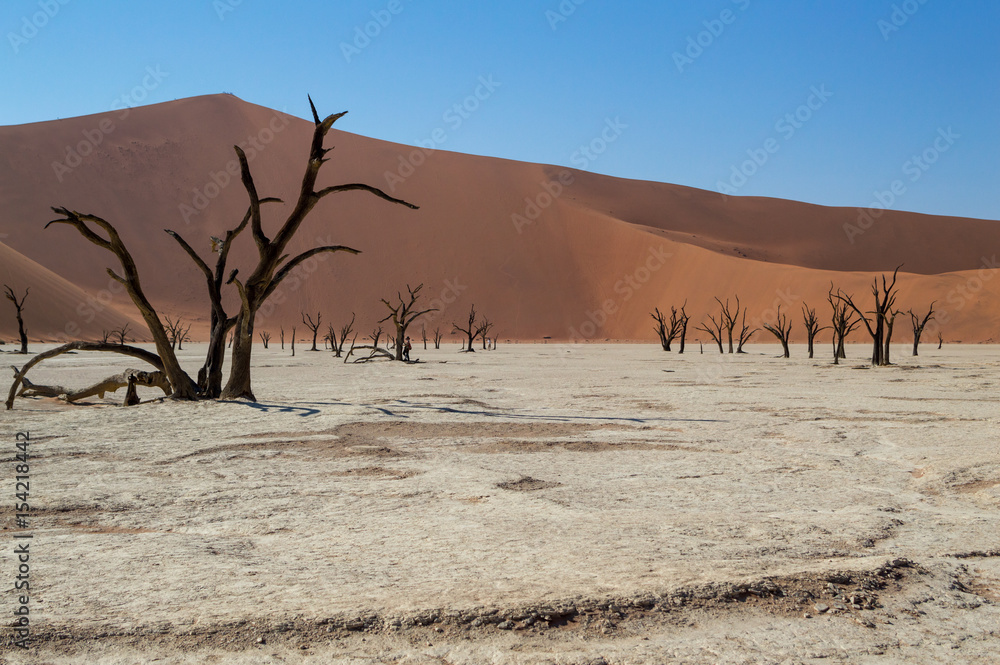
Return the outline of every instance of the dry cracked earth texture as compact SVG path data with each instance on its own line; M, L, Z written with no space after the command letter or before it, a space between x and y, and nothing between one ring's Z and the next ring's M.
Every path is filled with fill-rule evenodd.
M3 573L8 624L16 605L13 503L15 432L31 432L31 636L28 650L16 647L9 630L0 649L0 662L62 665L90 663L554 663L990 663L1000 654L1000 457L996 436L1000 349L991 346L928 348L915 358L898 353L895 367L871 369L863 362L867 347L851 347L846 365L808 359L800 346L787 361L772 346L751 346L748 355L668 354L648 345L502 345L495 351L459 354L453 343L447 349L413 350L421 363L344 364L329 353L256 351L256 402L173 403L145 391L140 407L120 408L121 394L69 406L56 399L23 399L3 415L5 503ZM77 354L44 363L30 375L36 383L81 386L127 366L96 354ZM194 345L181 358L195 372L203 348Z

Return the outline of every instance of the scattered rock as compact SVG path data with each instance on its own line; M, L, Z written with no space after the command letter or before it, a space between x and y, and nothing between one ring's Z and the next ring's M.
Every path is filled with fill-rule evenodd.
M819 603L818 603L814 605L815 610L819 613L824 613L828 611L829 610L829 606L825 604Z
M512 630L515 624L511 620L506 620L496 625L500 630Z

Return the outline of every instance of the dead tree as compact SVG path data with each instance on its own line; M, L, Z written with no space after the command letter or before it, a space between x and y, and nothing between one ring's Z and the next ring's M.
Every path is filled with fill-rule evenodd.
M318 351L317 344L317 337L321 322L321 314L319 311L315 321L313 321L312 317L304 312L301 312L303 324L312 332L312 346L311 351Z
M723 336L722 332L723 328L723 323L722 319L716 320L714 316L710 314L709 317L712 325L710 328L706 323L702 323L700 326L696 327L697 330L701 330L709 334L713 340L718 346L720 354L724 353L723 344Z
M690 316L686 314L686 300L681 309L677 320L679 325L679 354L683 354L685 349L685 343L687 330Z
M141 348L125 345L103 342L74 341L38 354L33 357L19 370L15 369L15 377L10 389L5 404L7 410L12 409L15 398L18 393L23 381L29 370L42 361L73 351L94 351L118 353L139 359L151 365L165 376L163 359L156 354ZM165 392L169 394L173 387L168 378Z
M49 222L46 227L56 224L66 224L75 228L84 238L114 254L120 263L122 276L109 268L107 272L116 281L122 284L135 305L139 310L150 332L158 354L163 362L163 370L172 388L172 396L177 399L195 399L198 395L198 387L181 367L172 348L160 318L142 290L136 265L114 226L105 220L89 214L83 214L63 208L52 208L56 213L64 217ZM102 236L90 227L91 223L103 230L107 237Z
M295 355L295 335L296 329L293 325L291 333L291 356L294 357ZM234 333L235 335L235 330Z
M781 314L781 306L778 305L776 316L776 323L772 325L768 323L762 323L764 329L771 333L781 342L784 358L790 358L789 345L789 340L792 324L787 315Z
M737 320L740 314L740 302L738 296L735 296L736 302L735 310L731 309L729 299L724 303L717 297L714 299L720 304L721 310L721 320L727 333L728 341L728 351L730 354L734 353L733 338L733 332L737 324Z
M107 378L97 383L85 388L75 390L55 385L46 385L34 384L25 377L21 378L21 388L17 393L17 397L53 397L72 403L89 397L96 396L103 399L106 393L115 392L119 389L125 387L130 388L130 393L134 393L136 385L159 388L163 391L165 395L169 395L170 389L169 383L162 371L146 372L133 369L128 369L123 372ZM15 377L19 370L12 367L15 371Z
M285 332L282 325L279 328L280 336L281 351L282 350L284 350L285 344Z
M180 332L178 336L178 345L177 350L183 350L183 343L191 340L189 333L190 331L191 324L187 324Z
M833 284L827 296L833 310L832 319L834 364L839 364L840 359L846 358L845 342L850 333L860 324L860 320L856 319L847 304L837 299L833 291Z
M391 312L378 323L381 323L391 319L395 328L394 343L394 360L403 361L404 348L406 341L406 333L409 326L416 318L432 311L437 311L435 307L422 310L417 310L416 304L420 296L419 293L423 285L421 284L411 289L407 284L408 300L404 299L400 292L397 292L398 305L384 299L380 300Z
M266 331L262 331L258 334L263 344L264 349L267 349L271 338L271 334Z
M886 329L888 324L891 333L891 324L890 319L894 319L893 307L897 293L895 289L899 267L895 269L891 282L886 280L885 274L881 276L881 289L879 285L879 279L875 278L871 289L874 299L874 310L868 313L874 317L870 320L855 304L852 297L839 290L834 296L846 304L857 314L873 341L872 366L885 366L890 364L886 352Z
M939 344L938 349L939 350L942 348L943 344L943 336L941 332L939 330L938 335L938 340Z
M30 288L26 286L24 294L19 300L11 286L4 285L5 293L6 298L12 302L16 309L16 317L20 342L20 347L19 354L28 354L28 340L22 315L24 303L29 293Z
M423 324L421 329L421 333L423 345L424 350L427 350L427 344L428 340L427 335L426 326L427 325Z
M209 237L211 252L217 254L215 269L210 268L197 252L177 232L167 229L166 233L176 240L204 275L211 305L209 342L204 363L198 374L198 382L200 395L205 398L216 398L220 396L222 388L223 364L225 359L226 339L236 323L236 317L228 315L223 306L222 288L225 280L229 252L237 236L247 228L251 220L252 206L247 209L240 224L227 231L224 240L214 236ZM277 198L264 198L259 201L260 206L267 203L281 203ZM232 336L228 344L232 346Z
M484 316L477 326L477 335L483 338L483 350L487 349L488 336L490 329L494 328L494 323L490 322L489 319Z
M759 329L755 328L751 329L746 322L746 310L744 309L742 313L742 320L740 324L740 330L738 338L738 346L736 352L738 354L744 354L743 347L749 340Z
M347 336L352 332L355 321L355 315L352 311L352 319L345 325L340 328L340 339L335 354L337 358L341 357Z
M807 304L803 303L802 309L804 324L807 332L808 350L808 356L811 360L814 356L814 342L817 334L828 327L820 327L818 318L814 308L809 308Z
M893 331L895 318L902 313L900 310L893 310L886 313L885 336L883 358L883 365L890 365L890 343Z
M128 340L127 335L129 331L129 324L127 322L119 328L113 329L110 332L110 338L114 339L117 338L116 344L123 345L130 341L135 341L133 340Z
M927 323L934 319L934 311L933 306L936 301L931 302L928 313L922 318L918 315L914 313L911 308L908 312L911 318L913 333L913 343L912 356L918 356L918 348L922 334Z
M352 344L348 352L344 357L344 364L348 360L355 351L365 349L370 351L369 356L355 358L354 363L362 363L374 360L376 357L391 360L395 360L394 354L388 350L381 348L379 344L383 331L382 327L378 326L368 335L368 339L371 340L371 344L359 345L355 345L356 337L352 340Z
M254 401L251 381L252 334L258 310L284 279L309 258L325 252L344 252L359 254L358 250L340 245L315 247L288 259L286 249L306 217L319 201L329 195L352 191L366 192L389 202L416 209L414 205L390 196L379 189L365 184L353 183L316 189L317 176L331 149L324 148L324 140L335 122L346 113L338 113L321 120L310 98L310 106L315 124L309 158L298 198L289 215L272 238L265 234L261 218L260 201L243 149L235 147L241 168L242 181L250 199L250 228L259 256L255 269L243 280L238 279L238 272L234 270L227 282L236 284L240 297L241 306L235 326L237 335L232 354L230 377L221 394L226 399L246 398Z
M666 352L670 352L670 344L672 340L665 315L656 307L651 315L655 322L654 329L660 341L662 350Z
M460 332L466 335L468 339L468 343L467 348L463 340L463 352L476 352L472 344L479 333L476 324L476 318L477 314L473 303L470 312L467 324L464 328L453 322L453 327L455 331Z
M443 334L438 326L433 333L433 340L435 349L440 349L440 345L443 338Z
M172 348L176 350L177 348L178 339L183 332L183 326L182 319L179 317L175 320L168 316L164 317L165 322L164 326L166 331Z
M324 341L325 349L328 342L330 349L335 355L337 351L337 336L335 327L331 324L328 323L327 332L323 339Z

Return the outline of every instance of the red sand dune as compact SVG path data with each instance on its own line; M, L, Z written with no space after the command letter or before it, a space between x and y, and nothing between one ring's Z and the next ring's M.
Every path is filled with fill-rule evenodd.
M452 321L462 321L472 303L494 321L501 339L534 339L653 340L651 309L687 303L693 326L715 307L713 297L740 296L753 322L770 319L778 303L796 319L793 339L803 339L799 310L806 301L828 321L826 294L831 283L857 295L867 295L873 275L902 263L898 308L924 310L934 299L945 340L995 341L1000 320L1000 283L995 252L1000 245L999 222L889 211L859 227L860 210L753 197L730 197L677 185L625 180L556 167L438 151L427 156L417 149L334 130L326 142L335 148L320 176L320 186L357 181L378 186L421 207L415 212L354 191L324 199L304 224L291 250L296 253L318 243L345 244L363 251L362 255L330 254L284 284L258 324L258 330L299 327L301 311L322 311L324 322L339 324L356 311L362 336L386 313L380 300L419 282L440 311L426 317L427 328L450 332ZM34 288L26 316L33 338L56 339L74 322L85 339L139 315L105 272L115 259L64 225L42 228L54 216L48 206L63 206L102 216L116 225L139 265L143 286L160 311L194 322L195 339L203 338L209 309L202 276L163 228L178 230L211 263L209 236L221 236L241 219L248 199L238 177L226 172L234 162L233 144L246 145L258 191L288 203L265 207L265 228L275 230L297 195L313 123L221 94L66 120L0 128L0 232L3 236L0 276ZM248 233L239 240L229 265L250 271L255 250ZM85 322L77 311L90 295L108 303L101 315ZM10 339L17 330L9 303L0 303L0 336ZM896 340L909 339L908 316L897 320ZM773 342L763 331L754 340ZM350 115L337 124L350 127Z

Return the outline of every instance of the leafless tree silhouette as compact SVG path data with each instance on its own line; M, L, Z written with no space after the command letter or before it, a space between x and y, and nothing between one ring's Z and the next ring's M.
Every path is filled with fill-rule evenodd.
M922 334L927 324L934 319L934 305L936 301L932 301L929 307L927 314L922 318L910 309L909 314L911 318L913 333L913 343L912 356L918 356L918 348Z
M384 299L380 300L391 312L378 323L381 323L391 319L395 329L395 348L394 359L401 362L404 358L404 348L407 329L415 319L427 313L438 310L434 308L418 310L416 304L419 299L423 285L419 284L416 288L411 288L407 284L408 297L405 301L401 293L397 293L398 304Z
M846 303L857 315L866 328L873 341L872 366L884 366L890 364L886 351L887 341L886 331L888 326L889 337L891 337L891 323L898 311L894 312L893 308L897 293L895 286L897 280L898 270L903 266L898 266L894 271L891 281L887 281L885 275L881 275L881 289L879 285L879 278L875 278L871 289L874 299L874 310L868 313L874 317L870 320L855 304L852 297L839 290L834 296L842 302Z
M777 308L775 324L763 323L764 329L773 334L781 343L783 350L783 354L785 358L790 358L789 344L789 340L792 324L786 315L781 313L780 303Z
M24 303L30 291L30 287L26 288L23 296L17 297L12 287L4 284L5 293L5 297L13 303L16 309L16 318L18 325L20 344L19 354L28 354L28 340L23 319L23 309Z
M303 312L301 314L303 323L312 334L312 344L311 351L318 351L317 344L317 338L322 319L321 316L321 312L318 312L315 322L310 315Z

